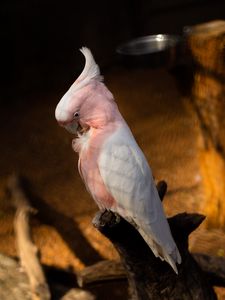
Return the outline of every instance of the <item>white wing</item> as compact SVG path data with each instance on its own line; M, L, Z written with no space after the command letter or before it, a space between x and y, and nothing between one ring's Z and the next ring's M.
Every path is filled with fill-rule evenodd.
M181 263L180 254L172 237L169 226L164 214L161 202L158 195L149 166L142 152L133 137L128 127L124 125L113 134L104 144L99 157L98 164L100 173L108 191L109 191L116 201L116 206L109 209L118 213L134 225L150 247L155 255L167 261L177 273L176 262Z

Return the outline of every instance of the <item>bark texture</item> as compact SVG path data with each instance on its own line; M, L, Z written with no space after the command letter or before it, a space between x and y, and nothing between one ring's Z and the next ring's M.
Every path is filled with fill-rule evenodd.
M156 300L160 299L165 300L171 299L176 300L191 300L195 299L202 300L210 300L217 299L212 287L204 273L192 256L188 250L188 235L197 228L205 218L203 215L182 213L168 219L172 234L179 249L182 259L182 264L178 266L179 273L177 276L168 264L155 257L151 250L134 227L122 218L110 211L98 212L93 221L94 226L111 241L119 253L123 264L125 268L129 284L130 299L135 300ZM164 182L157 185L162 200L166 190Z

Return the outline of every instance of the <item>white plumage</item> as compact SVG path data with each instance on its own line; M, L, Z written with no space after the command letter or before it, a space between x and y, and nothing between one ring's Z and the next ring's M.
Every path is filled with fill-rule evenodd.
M99 81L101 81L103 80L103 76L101 76L99 67L96 63L89 49L85 47L82 47L80 50L85 57L85 64L84 68L82 72L71 87L72 88L70 88L73 93L87 85L91 80L95 79Z
M167 220L164 214L162 205L147 160L136 142L129 128L120 113L112 95L102 81L99 69L89 49L83 47L80 51L84 54L86 61L84 70L60 101L57 106L55 114L58 122L68 130L75 133L79 128L83 130L78 131L78 137L73 142L73 149L79 153L79 170L87 188L98 205L100 209L110 209L119 214L129 222L135 226L155 255L168 262L177 274L176 263L181 263L181 258L179 252L171 234Z
M167 221L165 217L160 199L148 164L142 152L134 139L132 134L127 126L123 126L117 130L114 134L107 139L102 147L98 162L99 170L105 185L114 198L117 200L116 207L111 209L119 214L135 226L155 255L163 260L165 259L172 267L177 274L176 262L180 264L181 260L179 252L173 239Z

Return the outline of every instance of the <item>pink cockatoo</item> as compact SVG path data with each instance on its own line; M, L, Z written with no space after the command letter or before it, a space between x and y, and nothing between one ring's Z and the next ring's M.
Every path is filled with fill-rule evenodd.
M152 175L151 170L145 157L135 140L127 124L120 113L117 105L112 94L104 84L99 68L94 59L91 52L88 48L83 47L81 51L85 57L85 66L82 72L63 97L58 104L55 111L55 116L59 124L72 133L77 135L72 144L73 149L79 153L78 169L87 189L95 200L100 210L110 210L117 213L133 225L134 225L156 256L168 262L177 274L176 263L181 263L181 257L172 236Z

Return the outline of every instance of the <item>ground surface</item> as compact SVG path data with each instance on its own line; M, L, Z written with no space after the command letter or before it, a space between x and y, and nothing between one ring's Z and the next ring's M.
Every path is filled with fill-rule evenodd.
M77 156L71 149L72 136L57 125L54 116L54 110L57 103L68 87L64 87L60 92L36 93L20 97L11 106L9 102L1 109L0 126L1 145L0 155L0 252L15 256L16 252L14 241L13 226L13 212L5 192L5 186L8 176L15 171L20 173L28 179L30 184L29 188L32 192L32 204L39 209L39 213L34 219L32 226L33 237L41 252L42 262L48 265L78 270L103 258L116 258L117 255L112 247L91 225L91 220L97 210L96 206L86 191L77 170ZM198 162L198 128L196 118L192 112L188 98L181 95L174 77L164 70L151 70L115 68L105 73L105 81L117 100L120 110L127 121L146 156L152 168L154 176L158 179L164 179L168 182L169 190L164 202L166 213L170 215L180 212L201 212L201 201L204 196ZM223 230L206 228L203 224L192 236L190 243L191 250L216 255L224 255L225 235Z

